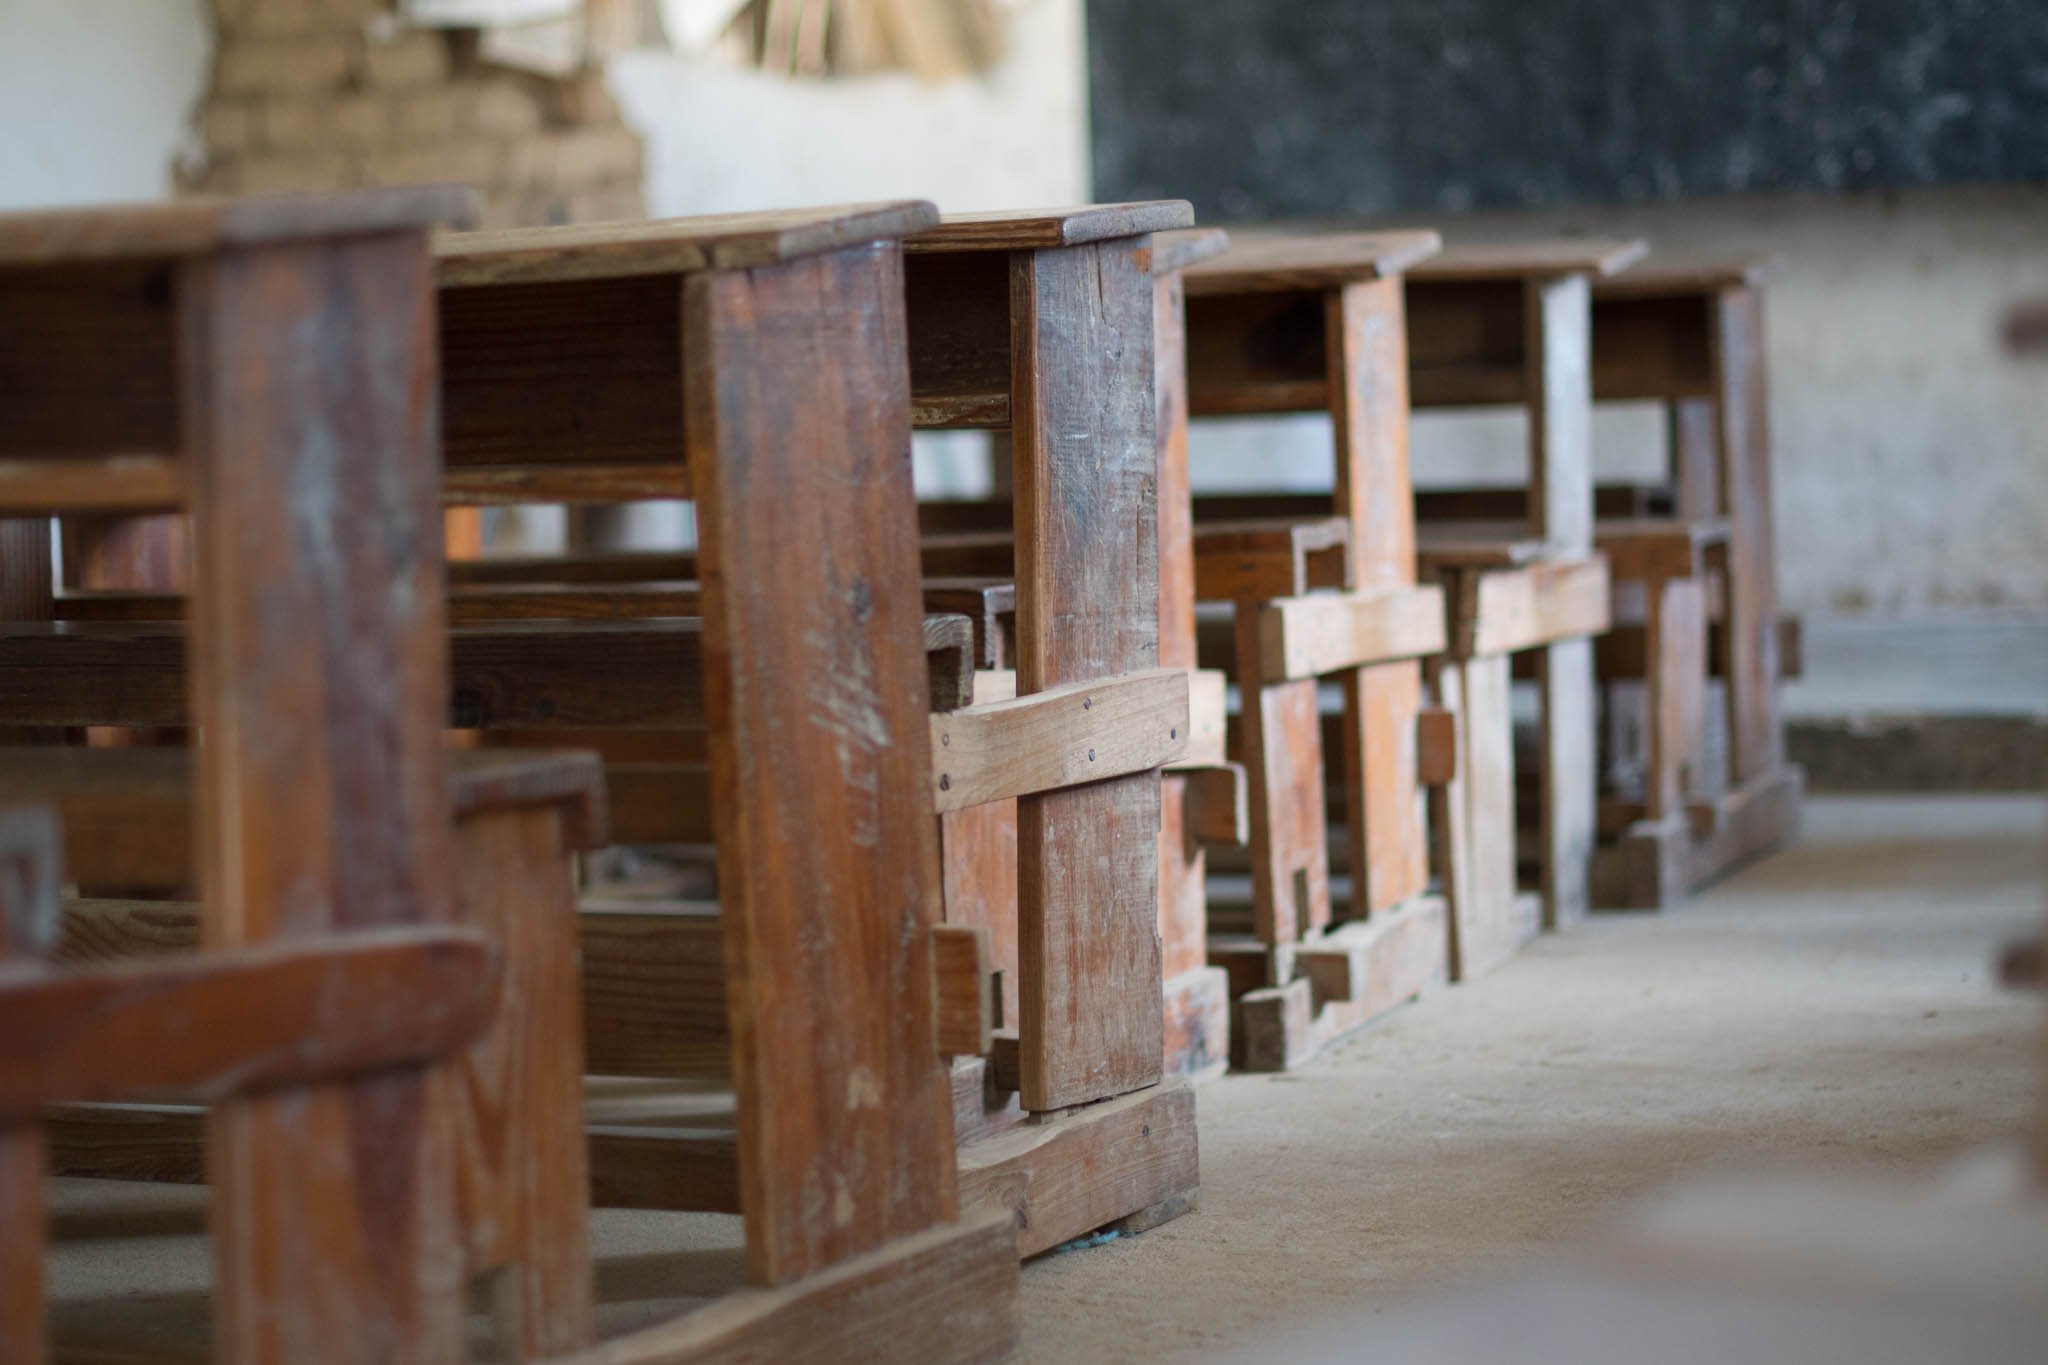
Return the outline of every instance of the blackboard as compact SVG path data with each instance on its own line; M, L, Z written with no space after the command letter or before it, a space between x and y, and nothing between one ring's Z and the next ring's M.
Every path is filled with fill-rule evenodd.
M1087 0L1094 167L1098 199L1189 197L1208 221L1635 201L1721 193L1849 190L1961 182L2048 181L2048 0L1109 0Z

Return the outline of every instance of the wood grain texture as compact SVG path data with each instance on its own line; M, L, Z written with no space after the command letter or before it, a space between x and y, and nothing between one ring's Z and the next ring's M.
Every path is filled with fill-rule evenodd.
M1017 673L1020 694L1158 665L1157 470L1153 292L1146 239L1119 237L1084 247L1021 254L1012 261L1013 448L1016 464ZM1019 801L1022 1098L1027 1109L1046 1110L1122 1094L1160 1078L1161 983L1156 925L1159 788L1156 774L1144 773Z
M245 249L180 267L181 457L188 467L194 568L191 724L208 737L197 771L201 889L210 945L223 948L393 924L447 922L454 913L442 727L447 673L437 481L434 328L425 236L409 231ZM209 1158L224 1216L216 1222L216 1346L233 1358L339 1357L338 1342L363 1361L451 1360L461 1352L461 1260L445 1096L425 1072L396 1072L307 1095L236 1100L214 1111Z
M491 284L670 275L717 269L743 269L774 264L903 236L932 226L940 220L936 208L924 200L902 200L817 208L735 213L667 219L445 233L434 239L436 275L442 288Z
M1237 676L1240 688L1239 745L1247 776L1255 933L1266 946L1285 944L1329 921L1330 911L1324 803L1325 777L1314 678L1266 682L1262 671L1263 631L1249 603L1239 605L1237 616Z
M717 1361L772 1361L800 1365L829 1365L862 1356L962 1365L1002 1359L1019 1339L1016 1236L1012 1220L998 1213L975 1215L936 1226L781 1286L743 1290L677 1320L616 1337L588 1351L561 1358L562 1365L692 1365Z
M1017 903L1018 891L1016 802L1000 801L947 813L940 817L940 843L946 922L979 930L987 945L990 968L999 978L999 993L992 1027L1015 1028L1021 1009Z
M0 977L0 1023L13 1041L0 1066L0 1116L19 1123L47 1104L128 1098L207 1099L305 1087L312 1083L416 1066L455 1050L477 1036L497 1001L499 957L487 936L458 928L404 928L355 932L152 962L55 969L15 966Z
M1443 593L1436 584L1342 593L1319 593L1267 602L1258 609L1259 655L1266 677L1277 680L1317 677L1391 660L1412 659L1440 651L1446 646L1446 619Z
M1218 228L1192 228L1157 232L1153 236L1153 266L1156 278L1164 279L1176 275L1194 265L1223 253L1230 245L1230 235Z
M1193 207L1185 200L1162 200L1035 210L1002 210L944 214L938 225L909 235L904 248L914 254L948 251L1031 251L1142 237L1149 233L1193 227Z
M914 508L908 457L909 394L900 251L879 244L757 270L690 276L683 291L689 455L697 494L706 645L705 671L749 1270L757 1284L782 1285L947 1222L954 1216L950 1079L933 1046L930 930L941 918L936 826L924 797L931 767ZM818 774L793 785L775 774ZM796 485L821 492L792 500Z
M563 815L574 808L544 795L515 804L502 799L461 819L455 837L458 915L500 944L504 966L501 996L489 1026L465 1054L454 1075L457 1175L472 1278L486 1274L499 1349L515 1359L543 1359L590 1344L594 1330L594 1291L588 1212L589 1170L583 1119L583 990L574 869Z
M1438 233L1426 230L1325 232L1239 231L1233 234L1228 251L1188 268L1187 285L1190 294L1265 293L1340 288L1352 283L1389 279L1437 254L1442 246Z
M1503 571L1468 569L1456 572L1451 649L1459 655L1473 657L1503 654L1537 647L1557 640L1599 635L1611 623L1610 581L1605 558L1596 555Z
M703 730L707 722L702 684L705 659L704 627L695 619L488 622L456 629L442 645L450 666L440 713L452 729L583 728ZM178 725L186 718L186 636L176 626L156 623L84 623L73 625L0 626L0 680L12 717L39 725ZM972 671L973 628L965 617L930 617L924 673L928 706L947 710L959 705Z
M1184 669L1159 669L1046 689L1009 700L968 707L929 718L933 758L932 793L935 808L942 812L1156 769L1181 757L1187 749L1189 673Z
M39 265L66 262L184 257L233 248L382 234L466 222L475 215L475 198L467 188L450 185L426 185L328 193L232 197L196 196L170 201L0 214L0 266Z
M0 510L14 516L77 511L157 512L179 508L185 502L185 473L174 458L155 455L118 455L101 457L36 460L8 460L0 464Z
M1194 1093L1185 1082L1166 1082L1057 1118L1021 1124L961 1151L960 1175L963 1206L976 1211L999 1210L1015 1220L1018 1255L1030 1256L1092 1232L1121 1217L1199 1189Z
M956 924L942 924L934 927L933 951L937 1022L937 1051L946 1056L982 1056L990 1050L993 1025L990 960L987 935L978 928Z
M0 518L0 620L51 620L55 613L55 584L53 580L51 522L48 518ZM54 744L62 741L62 732L21 729L0 725L0 743Z

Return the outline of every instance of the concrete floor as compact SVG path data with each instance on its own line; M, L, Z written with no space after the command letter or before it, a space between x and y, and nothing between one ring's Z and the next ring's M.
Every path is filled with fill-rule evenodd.
M1404 1303L1417 1293L1528 1260L1676 1179L1774 1162L1916 1171L2021 1131L2038 1075L2039 1008L1996 989L1989 969L1997 945L2039 926L2048 806L2036 798L1814 799L1802 842L1671 913L1607 918L1538 943L1492 976L1413 1004L1292 1075L1227 1077L1201 1087L1203 1186L1200 1212L1144 1235L1037 1259L1024 1270L1025 1363L1191 1358L1272 1341L1273 1334ZM198 1191L58 1181L52 1299L60 1335L74 1344L141 1339L201 1351L207 1264ZM600 1318L607 1334L667 1318L741 1282L737 1218L608 1212L598 1215Z
M1195 1358L1527 1260L1676 1179L1764 1164L1918 1170L2024 1126L2038 1073L2039 1008L1996 989L1989 970L1996 945L2041 923L2047 805L2029 798L1815 799L1801 843L1665 915L1604 918L1567 935L1543 940L1492 977L1421 1000L1293 1075L1224 1078L1201 1089L1203 1204L1198 1214L1141 1236L1037 1260L1024 1274L1027 1362Z

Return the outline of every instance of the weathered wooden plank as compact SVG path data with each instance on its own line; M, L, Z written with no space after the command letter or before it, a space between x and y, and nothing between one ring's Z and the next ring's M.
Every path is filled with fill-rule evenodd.
M1760 291L1752 288L1729 290L1716 297L1712 315L1713 382L1718 411L1722 507L1730 523L1728 624L1730 776L1736 784L1778 773L1784 766L1783 734L1775 695L1779 675L1775 565L1766 368Z
M1581 637L1552 643L1542 650L1539 667L1542 761L1542 881L1544 926L1555 930L1582 920L1589 910L1589 874L1597 836L1597 701L1591 639Z
M752 271L690 276L683 292L689 456L697 496L705 606L706 686L748 1263L757 1283L783 1286L948 1222L954 1215L950 1080L932 1044L931 929L941 918L936 826L922 797L931 768L913 494L903 449L909 422L901 255L887 243ZM776 781L791 772L830 775L834 780ZM832 493L792 500L796 485Z
M1000 1214L978 1214L897 1239L877 1250L846 1259L812 1275L776 1287L742 1290L677 1320L614 1338L588 1351L563 1359L565 1365L693 1365L699 1362L752 1360L824 1365L864 1356L950 1365L996 1360L1007 1354L1018 1338L1016 1237L1012 1220Z
M914 233L905 239L905 249L914 254L954 251L1033 251L1133 238L1156 232L1193 227L1193 208L1186 200L1159 200L1022 211L997 210L946 214L937 225Z
M180 266L181 451L188 478L194 569L190 723L209 739L198 759L200 880L209 945L225 948L396 923L444 923L454 915L442 726L447 689L432 298L424 235L411 231L254 248ZM234 1100L215 1109L209 1152L225 1217L216 1224L216 1345L231 1358L292 1358L350 1342L363 1360L450 1360L461 1354L461 1252L445 1103L424 1072L411 1070L293 1096Z
M1443 650L1446 645L1446 618L1443 592L1437 585L1410 585L1399 587L1313 594L1267 602L1258 611L1261 668L1273 680L1311 678L1374 663L1417 658Z
M1562 639L1596 636L1606 630L1610 621L1610 580L1605 559L1598 557L1544 563L1516 570L1470 570L1460 573L1452 649L1460 654L1473 657L1512 653Z
M962 1201L967 1209L1002 1212L1015 1221L1018 1255L1031 1256L1093 1231L1126 1215L1196 1191L1200 1187L1194 1097L1186 1083L1174 1081L1140 1090L1072 1114L1017 1126L962 1150L959 1158Z
M423 185L325 193L235 197L197 196L157 202L18 212L0 218L0 266L194 256L222 249L387 234L469 221L476 211L473 193L456 185Z
M925 200L902 200L813 208L733 213L653 220L444 233L433 241L437 281L443 289L514 282L576 280L682 274L704 270L753 268L904 236L938 223L937 209Z
M13 1041L0 1066L0 1114L18 1123L49 1103L101 1101L118 1097L204 1099L274 1090L419 1065L455 1050L478 1034L496 1000L498 956L486 935L466 930L406 928L362 931L142 963L44 970L16 967L0 985L0 1024Z
M1187 275L1189 292L1196 296L1219 293L1271 293L1334 289L1355 283L1394 277L1436 254L1443 247L1437 232L1426 230L1395 230L1391 231L1235 232L1227 252L1189 268Z
M1255 931L1264 944L1284 944L1329 920L1328 858L1325 841L1324 772L1315 679L1263 682L1263 624L1249 604L1240 604L1237 613L1240 751L1245 757L1250 815Z
M933 949L938 1052L948 1056L981 1056L990 1050L993 1025L991 974L987 935L978 928L957 924L935 925Z
M487 622L460 627L443 644L451 668L442 693L446 724L460 729L583 728L702 730L707 724L702 682L706 655L703 625L695 619ZM186 635L173 624L96 623L0 625L0 682L11 716L36 725L176 726L186 720ZM972 624L963 617L933 617L926 633L926 704L935 710L959 706L971 672Z
M24 1365L40 1365L45 1358L45 1310L46 1170L44 1133L32 1119L26 1123L0 1122L0 1355ZM10 971L19 960L44 956L56 937L60 874L57 824L48 809L0 805L0 971Z
M929 718L933 758L932 790L935 809L944 811L1156 769L1181 757L1187 748L1189 673L1183 669L1159 669L1055 687L1009 700L969 707Z
M1016 461L1016 561L1018 592L1018 683L1020 694L1157 666L1156 451L1152 288L1146 239L1125 237L1014 258L1012 268L1013 445ZM1156 774L1144 773L1019 801L1022 1097L1029 1110L1053 1109L1120 1094L1158 1080L1161 1061L1161 980L1156 929L1159 786Z

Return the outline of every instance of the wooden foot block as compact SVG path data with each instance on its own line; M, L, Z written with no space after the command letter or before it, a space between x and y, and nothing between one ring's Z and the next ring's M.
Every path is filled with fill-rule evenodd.
M1194 1093L1184 1081L1173 1081L1056 1116L1037 1116L993 1138L963 1146L957 1151L962 1210L1007 1209L1016 1220L1018 1256L1034 1255L1195 1190L1199 1185Z
M995 1212L964 1213L959 1222L902 1237L869 1252L772 1288L745 1289L678 1320L611 1340L576 1358L580 1365L680 1365L713 1361L842 1362L850 1359L907 1360L955 1365L1001 1359L1019 1339L1019 1268L1012 1221Z
M1676 903L1745 862L1786 843L1796 835L1803 792L1803 770L1791 765L1720 796L1715 802L1711 820L1697 818L1687 809L1659 821L1642 820L1628 827L1612 845L1602 848L1594 861L1593 902L1600 909L1655 909Z
M1230 1040L1229 975L1220 967L1199 967L1168 980L1165 985L1165 1022L1164 1066L1166 1075L1192 1080L1205 1079L1221 1073L1228 1064Z
M1283 985L1256 989L1238 998L1234 1019L1234 1063L1240 1071L1271 1072L1293 1069L1313 1056L1313 990L1307 978L1298 978Z
M1281 1071L1300 1065L1329 1044L1394 1008L1438 986L1447 979L1450 935L1449 912L1445 899L1431 894L1377 914L1369 921L1348 923L1317 940L1295 946L1294 960L1300 976L1284 985L1249 992L1237 1002L1236 1036L1242 1040L1235 1057L1236 1066L1246 1071ZM1520 898L1519 915L1532 935L1538 914L1534 896Z

